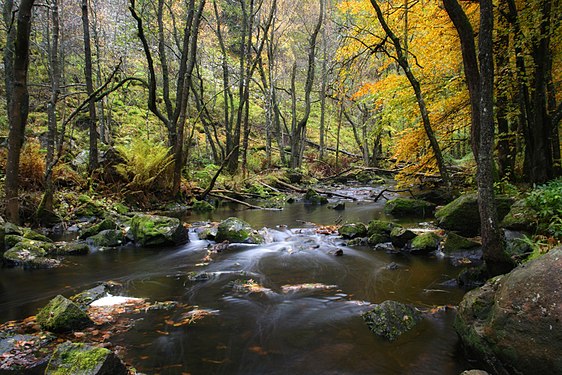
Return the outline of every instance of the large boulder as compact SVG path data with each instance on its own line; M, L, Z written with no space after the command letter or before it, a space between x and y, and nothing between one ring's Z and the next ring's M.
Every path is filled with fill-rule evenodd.
M93 236L105 230L115 230L119 227L113 219L107 218L96 224L95 224L83 230L80 236L81 239L85 239L89 237Z
M495 374L562 374L562 301L562 247L560 247L539 258L518 267L508 274L491 279L485 285L466 294L459 307L455 326L466 349L489 367Z
M382 243L389 242L391 239L390 234L394 228L399 225L389 221L379 220L373 220L369 222L367 229L367 234L369 238L368 243L371 245L376 245Z
M48 252L45 248L46 243L24 239L13 246L3 254L3 263L10 267L22 267L28 269L38 269L53 268L60 265L60 261L48 257ZM54 245L50 243L48 245L54 249Z
M476 236L480 228L480 220L477 197L476 193L470 193L461 196L445 206L442 207L436 211L435 216L440 227L449 230L457 232L461 235L469 237ZM513 199L505 196L498 196L496 199L498 214L500 221L508 213L513 202Z
M532 233L537 229L537 225L539 221L538 213L533 208L528 206L526 200L522 199L514 203L507 215L502 219L501 226L507 229Z
M367 234L367 227L362 223L350 223L342 225L338 230L338 233L344 238L352 239L360 237L365 237Z
M117 229L107 229L109 230L104 230L88 238L87 241L89 243L93 246L97 248L105 248L118 247L123 245L124 241L124 236L121 230Z
M161 216L141 214L137 214L132 219L129 234L136 243L142 246L148 247L172 245L176 245L187 242L188 238L187 230L182 224L179 219Z
M478 242L465 237L459 235L453 232L449 232L446 236L443 247L443 251L448 254L454 253L474 248L481 246Z
M58 295L49 302L37 315L37 321L40 325L42 329L53 332L65 332L78 330L93 324L92 320L89 317L77 304L66 298L61 295Z
M59 255L68 255L72 256L77 255L85 255L89 253L89 247L86 243L80 242L57 242L55 244L56 248L52 254Z
M318 205L323 205L328 203L328 199L325 197L321 195L316 191L312 189L309 189L306 193L304 197L304 201L309 204Z
M396 198L391 200L387 201L385 205L385 212L394 216L395 217L427 217L432 215L435 209L435 205L429 202L423 200L417 199Z
M76 343L66 342L59 345L51 358L44 375L74 374L89 375L125 375L129 372L126 367L116 354L106 348L96 347L81 343Z
M417 236L415 233L408 229L401 227L396 226L391 232L390 237L391 241L394 246L401 248L405 247L407 244Z
M399 336L413 328L422 318L421 312L413 306L404 304L394 301L387 300L380 304L375 305L373 309L363 314L363 318L372 332L391 341L396 340Z
M217 243L225 241L232 243L245 243L258 244L264 242L264 238L246 222L240 219L234 217L230 217L220 223L217 229L217 233L215 239Z

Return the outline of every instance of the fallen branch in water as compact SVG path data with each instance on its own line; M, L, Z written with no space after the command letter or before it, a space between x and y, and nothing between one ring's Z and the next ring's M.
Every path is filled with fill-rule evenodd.
M306 189L300 188L277 179L278 180L275 180L277 184L288 189L301 193L305 193L309 190L312 190L319 194L330 196L334 196L355 201L359 200L358 199L354 197L329 191L326 191L318 189Z
M383 194L386 192L394 193L407 192L415 199L416 198L415 196L410 189L396 190L387 189L383 189L376 197L374 200L374 202L376 202L382 197L388 200Z
M208 194L213 197L233 202L244 206L252 209L267 210L277 211L281 211L283 209L273 208L267 208L254 205L248 203L237 199L220 194L212 193L212 192Z

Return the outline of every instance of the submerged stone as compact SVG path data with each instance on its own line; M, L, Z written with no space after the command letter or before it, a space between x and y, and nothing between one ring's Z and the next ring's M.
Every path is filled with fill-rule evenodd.
M59 294L58 296L51 300L37 315L37 322L40 324L41 328L53 332L66 332L80 329L93 324L93 323L86 313L75 303Z
M188 238L187 233L187 229L183 227L179 219L155 215L137 214L131 219L131 227L129 233L133 240L138 244L142 246L149 247L171 245L176 245L187 242Z
M217 233L215 238L217 243L220 242L227 241L230 243L245 243L258 244L264 242L264 238L246 222L240 219L234 217L230 217L220 223L217 229Z
M396 340L399 336L413 328L422 318L421 312L412 306L389 300L375 306L372 310L363 314L363 318L371 331L377 335L385 338L390 341Z
M367 227L362 223L348 223L350 224L345 224L341 226L338 230L339 234L344 238L353 239L359 237L365 237L367 234Z
M435 205L429 202L423 200L417 199L396 198L392 200L387 201L385 205L385 212L394 216L395 217L427 217L433 214L434 208L435 210Z
M65 342L57 347L45 371L45 375L81 374L82 375L125 375L129 372L126 367L116 354L106 348L96 347L80 343Z

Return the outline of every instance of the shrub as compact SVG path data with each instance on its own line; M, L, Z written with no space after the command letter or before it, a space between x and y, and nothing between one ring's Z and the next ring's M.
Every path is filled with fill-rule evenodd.
M562 238L562 178L559 178L537 188L530 193L526 200L528 206L534 209L537 213L542 227L546 229L547 233L557 238Z

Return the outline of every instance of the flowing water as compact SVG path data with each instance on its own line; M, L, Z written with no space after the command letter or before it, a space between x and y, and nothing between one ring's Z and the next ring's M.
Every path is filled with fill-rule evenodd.
M464 292L449 283L461 270L452 266L447 258L436 256L424 257L393 255L363 247L346 247L336 235L319 235L309 222L328 225L338 222L368 221L382 216L383 202L348 202L345 211L335 211L323 206L309 206L299 203L290 204L282 211L238 210L225 206L212 213L188 217L186 221L217 220L236 215L258 228L267 227L271 242L260 246L238 245L211 256L213 261L203 264L209 242L200 240L191 232L191 243L176 248L162 249L125 248L65 259L66 267L50 270L0 269L0 320L20 319L32 314L56 294L68 296L107 280L114 280L125 284L125 295L157 301L173 300L208 311L210 315L192 324L175 326L168 322L181 320L185 311L154 311L141 314L130 331L113 338L112 343L126 347L125 359L140 371L149 374L457 374L467 366L457 351L458 340L453 328L454 310L429 311L434 307L459 303ZM422 324L393 343L371 334L360 315L372 305L390 299L413 304L427 311ZM357 188L345 190L347 194L366 199L371 190ZM251 291L239 286L244 283L255 286ZM344 255L336 258L333 253L342 248ZM203 274L204 280L194 280L193 274ZM394 271L386 267L393 262L399 266Z

